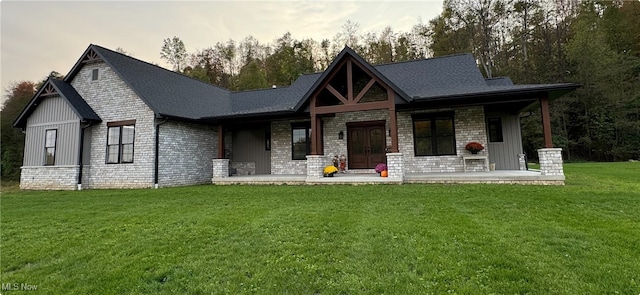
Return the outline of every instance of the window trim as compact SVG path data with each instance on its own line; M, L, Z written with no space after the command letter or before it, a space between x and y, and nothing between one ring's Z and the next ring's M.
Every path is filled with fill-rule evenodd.
M413 143L414 149L414 156L418 157L433 156L456 156L457 154L455 124L455 112L440 112L438 113L424 113L412 114ZM431 133L432 151L437 151L437 147L438 139L435 121L439 119L447 119L451 120L453 141L453 152L451 153L418 154L416 142L416 128L415 121L431 121Z
M97 69L93 69L92 72L91 77L91 81L95 81L99 80L99 69L95 68Z
M105 163L108 164L129 164L134 163L135 147L135 126L136 120L126 120L122 121L107 122L107 138L106 142ZM123 143L123 128L128 126L133 127L133 138L131 143ZM109 130L112 128L118 128L118 140L117 144L109 144ZM131 145L132 153L131 157L131 161L123 161L123 153L125 145ZM116 161L109 161L109 148L112 146L117 146L118 148Z
M311 122L298 122L294 123L291 123L291 159L296 161L301 160L306 160L306 156L311 154L311 139L312 133L311 126ZM304 158L295 158L295 143L293 139L294 135L294 131L297 129L304 129L306 138L306 150Z
M58 130L54 128L55 129L47 129L45 130L44 151L44 166L55 166L56 159L57 141L57 132ZM48 146L47 143L47 136L50 131L53 131L55 134L54 139L53 146ZM49 164L47 161L47 152L49 148L53 148L53 159L52 163Z

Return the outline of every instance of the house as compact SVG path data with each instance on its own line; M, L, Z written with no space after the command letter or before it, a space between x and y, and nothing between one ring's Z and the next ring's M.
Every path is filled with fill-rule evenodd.
M373 66L348 47L343 49L324 72L300 76L291 86L260 90L234 92L211 85L96 45L90 45L62 80L48 79L14 122L15 127L22 128L26 135L20 186L24 189L139 188L175 186L205 183L238 175L305 175L308 180L322 177L322 168L330 163L333 155L346 154L348 172L371 172L377 163L388 163L390 179L402 182L408 174L474 171L488 170L485 159L494 164L497 170L525 170L519 119L521 111L540 106L544 131L545 147L539 150L542 180L560 185L564 181L561 150L553 147L551 140L548 102L578 88L576 84L515 85L507 78L485 79L471 54L464 54ZM478 156L472 156L463 148L470 141L478 141L487 148Z

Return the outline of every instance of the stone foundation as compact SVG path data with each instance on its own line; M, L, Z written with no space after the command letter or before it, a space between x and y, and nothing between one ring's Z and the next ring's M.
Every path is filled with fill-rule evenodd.
M75 165L70 165L68 166L25 166L21 168L20 188L30 190L74 190L78 189L77 183L79 172L79 166Z

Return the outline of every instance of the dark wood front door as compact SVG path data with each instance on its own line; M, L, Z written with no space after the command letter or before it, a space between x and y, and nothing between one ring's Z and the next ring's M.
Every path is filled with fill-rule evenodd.
M385 152L386 144L385 127L384 122L372 122L368 123L356 123L347 125L348 133L348 153L349 169L366 169L375 168L376 165L380 163L385 163Z

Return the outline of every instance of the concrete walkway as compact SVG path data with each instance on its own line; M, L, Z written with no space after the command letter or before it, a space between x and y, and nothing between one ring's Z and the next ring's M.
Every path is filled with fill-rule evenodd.
M436 173L414 173L405 175L404 180L398 179L381 177L377 174L373 173L355 173L337 174L333 177L313 178L307 178L306 175L260 175L234 176L226 178L215 178L212 182L219 185L232 184L345 184L351 184L355 185L366 184L391 184L414 183L490 183L513 184L556 185L564 185L565 176L544 176L538 171L530 170L526 171L512 170L498 170L500 171L482 172Z

